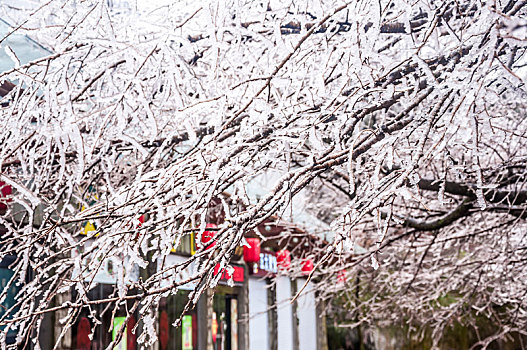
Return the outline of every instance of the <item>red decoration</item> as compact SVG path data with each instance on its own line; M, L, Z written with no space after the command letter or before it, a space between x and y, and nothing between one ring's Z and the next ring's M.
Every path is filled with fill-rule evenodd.
M82 317L79 322L79 323L77 327L77 349L82 350L90 350L91 348L91 341L89 337L91 330L90 322L89 321L86 317Z
M132 332L134 332L134 328L136 324L135 316L131 315L127 323L127 329L126 327L127 333L127 350L136 350L137 346L136 338L136 334Z
M302 273L306 275L312 272L314 268L314 265L312 260L308 259L304 259L302 262Z
M159 334L160 347L162 350L166 350L168 347L169 335L169 331L168 316L167 312L163 310L160 315L160 336Z
M197 335L198 335L197 322L197 315L194 313L192 313L192 343L194 344L198 344Z
M6 185L4 181L0 181L0 210L6 210L7 208L7 203L11 201L13 199L9 198L5 198L12 195L12 188L10 185Z
M201 237L201 244L204 246L210 241L213 239L216 233L216 231L204 231ZM206 228L217 228L217 225L212 223L208 223L210 224L206 224ZM205 249L209 249L215 246L216 242L214 242Z
M337 275L337 282L340 284L342 284L346 282L346 271L347 270L343 269L339 271Z
M143 224L145 220L145 215L143 215L145 214L141 215L138 219L139 222L137 226L136 227L136 228L140 228ZM137 231L135 236L135 240L138 240L140 235L139 231Z
M286 270L290 268L291 264L291 258L289 250L281 250L276 254L278 268L281 270Z
M227 272L225 267L221 272L222 274L220 280L225 281L227 281L232 278L234 282L238 282L243 283L245 274L243 266L231 265L233 267L234 271L233 271L232 275ZM215 267L214 272L214 276L217 276L220 272L220 266L218 263Z
M258 238L247 238L246 240L250 247L244 246L243 249L243 254L245 262L249 264L258 262L260 259L260 239Z
M216 317L216 313L214 311L212 314L212 338L214 343L216 343L217 336L218 330L218 322Z

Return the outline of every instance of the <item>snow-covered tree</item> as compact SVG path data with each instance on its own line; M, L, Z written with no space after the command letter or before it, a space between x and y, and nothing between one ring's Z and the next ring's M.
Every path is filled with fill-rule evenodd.
M12 24L0 44L15 67L0 74L9 88L0 113L0 180L14 190L4 198L8 210L0 219L7 232L1 236L0 257L17 254L14 283L25 281L29 269L34 277L22 286L14 316L0 320L1 324L18 325L21 343L45 313L66 309L65 326L71 323L80 307L105 302L88 300L86 278L95 275L104 257L122 257L123 276L134 264L146 269L149 262L167 255L192 229L204 232L212 206L220 206L226 218L214 238L217 244L190 257L201 266L192 277L198 284L194 298L217 281L212 272L216 264L227 265L235 249L243 243L243 234L274 215L283 216L294 210L295 198L301 196L310 214L329 226L305 227L308 232L328 231L324 248L312 252L316 268L311 276L319 285L322 299L343 291L348 292L358 325L400 321L430 326L436 342L452 320L470 325L480 314L495 320L497 333L481 344L512 334L525 334L527 322L527 213L526 88L526 1L414 1L402 0L324 1L174 1L155 7L139 2L115 8L113 2L52 0L0 4L0 15ZM132 285L121 278L114 301L134 300L133 307L145 310L178 285L162 286L162 271ZM23 62L8 44L9 37L24 32L51 51L39 59ZM253 199L246 187L259 176L275 173L263 194ZM53 295L75 288L77 299L58 304ZM97 229L79 234L87 221L95 223ZM143 340L151 341L155 335L145 331Z

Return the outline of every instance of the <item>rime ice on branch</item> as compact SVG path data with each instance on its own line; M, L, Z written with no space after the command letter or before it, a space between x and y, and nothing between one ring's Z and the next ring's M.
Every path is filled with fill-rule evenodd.
M0 74L2 80L14 84L0 102L0 181L12 187L7 212L0 219L7 232L1 236L0 255L17 254L13 283L24 282L30 269L33 278L22 285L12 317L4 316L0 324L18 325L27 336L44 313L65 309L64 325L70 325L80 307L92 307L86 296L102 261L116 258L120 275L115 301L130 301L146 315L160 297L179 286L162 284L162 270L134 283L129 277L134 265L147 270L152 261L163 259L193 228L201 238L214 206L226 217L214 237L215 245L192 256L179 270L195 260L199 267L190 278L198 285L193 299L217 281L212 272L216 265L227 266L243 235L274 214L287 216L299 195L308 213L326 225L304 227L314 234L331 227L327 246L314 253L315 269L312 275L323 299L343 290L352 294L358 324L373 324L400 317L431 326L436 341L451 318L464 313L467 303L479 314L495 318L500 337L524 331L527 323L526 210L526 135L525 2L509 2L321 1L286 2L182 1L156 9L117 11L103 1L67 2L52 0L25 11L0 3L0 12L12 25L0 43L13 60L16 56L7 44L10 35L28 34L52 52ZM259 198L250 198L246 189L253 179L270 172L279 174ZM145 315L144 342L155 340L153 320ZM52 296L73 289L77 299L62 303ZM334 283L344 269L348 283ZM88 221L95 229L80 234ZM450 295L448 306L437 300Z

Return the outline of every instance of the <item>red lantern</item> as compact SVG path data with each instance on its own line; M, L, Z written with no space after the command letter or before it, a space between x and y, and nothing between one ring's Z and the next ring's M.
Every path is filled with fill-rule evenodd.
M339 271L337 275L337 281L339 284L343 284L346 283L346 271L347 270L343 269Z
M312 272L314 268L314 265L312 260L308 259L304 259L302 262L302 269L301 269L303 274L306 275Z
M216 231L204 231L201 237L201 244L204 246L210 241L213 239L216 233ZM206 224L206 228L217 228L217 225L212 223L208 223L210 224ZM216 242L214 242L205 249L209 249L215 246Z
M4 181L0 181L0 210L7 210L7 202L9 202L13 199L9 198L5 198L12 195L12 188L10 185L6 185Z
M280 270L287 270L290 268L291 264L291 258L289 250L279 250L276 256L277 260L277 265Z
M245 262L249 264L252 263L256 263L259 261L260 257L260 239L258 238L247 238L246 240L250 247L244 246L243 249L243 254Z

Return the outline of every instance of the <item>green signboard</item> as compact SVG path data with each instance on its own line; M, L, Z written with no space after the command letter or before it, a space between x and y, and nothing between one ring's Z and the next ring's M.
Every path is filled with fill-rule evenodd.
M182 319L182 350L193 350L192 337L192 316L188 315L184 315Z
M115 317L114 319L112 335L112 340L113 342L116 338L118 333L121 327L126 320L126 317ZM126 350L127 346L127 331L125 327L121 340L113 349L116 350Z

